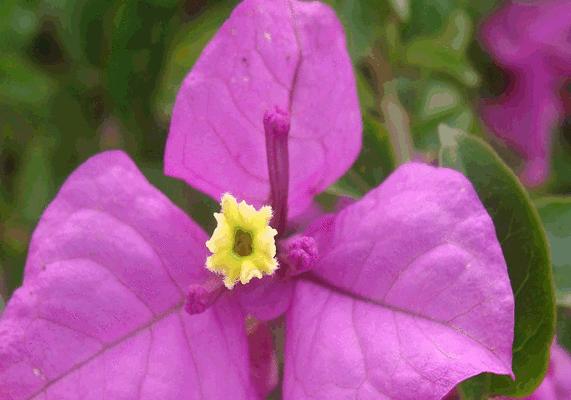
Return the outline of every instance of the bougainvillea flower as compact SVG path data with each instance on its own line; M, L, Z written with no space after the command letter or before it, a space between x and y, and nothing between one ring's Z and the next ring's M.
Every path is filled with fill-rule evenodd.
M529 185L540 185L549 173L551 134L564 115L564 106L561 97L561 90L566 80L571 79L571 3L567 0L539 0L534 2L509 1L484 23L481 30L482 41L500 66L506 69L510 75L507 90L499 99L485 102L482 108L482 117L492 131L522 155L525 165L521 173L522 180Z
M468 180L453 170L414 163L403 165L384 182L361 199L332 214L319 216L309 225L296 221L312 204L314 196L343 174L359 153L361 129L355 83L340 24L329 8L316 2L246 0L239 5L202 54L182 86L175 105L165 158L165 171L222 201L217 227L209 238L192 220L151 187L129 159L118 151L94 156L70 176L41 219L31 242L23 286L15 292L0 320L0 399L261 399L276 385L278 369L266 321L285 315L286 326L283 398L287 400L364 398L440 399L461 381L484 371L511 375L514 304L505 262L490 218Z

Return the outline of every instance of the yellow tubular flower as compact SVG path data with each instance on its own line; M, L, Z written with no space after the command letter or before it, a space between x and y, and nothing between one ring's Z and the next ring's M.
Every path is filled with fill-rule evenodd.
M272 215L272 209L269 205L262 207L258 210L243 201L239 203L231 194L227 193L222 196L220 213L213 213L218 224L211 237L206 243L207 248L213 254L207 258L206 267L212 272L224 275L224 285L231 290L238 280L243 284L248 283L253 277L260 278L265 274L272 275L277 268L275 236L278 232L269 225Z

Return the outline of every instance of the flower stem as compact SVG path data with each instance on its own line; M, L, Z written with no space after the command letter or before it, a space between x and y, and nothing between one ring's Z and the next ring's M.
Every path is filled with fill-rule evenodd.
M384 94L381 99L380 104L380 109L383 115L389 136L389 140L395 157L395 160L399 165L410 161L413 157L414 152L413 147L413 143L410 131L410 123L409 118L404 108L401 104L399 100L394 81L384 83Z
M403 164L414 158L414 143L411 135L409 118L404 108L400 102L396 86L396 81L393 77L392 67L386 56L389 50L381 42L378 46L374 47L367 61L367 63L372 73L373 85L377 95L377 111L381 116L389 134L389 140L397 165Z

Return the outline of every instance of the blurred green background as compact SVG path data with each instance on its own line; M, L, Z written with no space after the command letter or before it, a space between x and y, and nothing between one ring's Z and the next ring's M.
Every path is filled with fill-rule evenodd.
M68 175L88 157L106 149L122 148L131 156L149 179L204 226L211 228L214 203L181 183L162 175L162 158L171 109L179 85L205 45L231 11L236 2L218 0L1 0L0 9L0 303L19 285L30 236L42 212ZM475 39L478 25L500 2L494 0L330 0L345 26L350 50L357 75L364 122L364 148L355 166L320 198L325 205L338 195L358 196L383 180L403 155L391 151L390 143L399 140L399 131L410 131L416 147L427 161L435 160L438 146L437 126L443 122L490 139L477 116L477 106L481 98L499 95L507 85L505 75L491 60ZM548 184L532 195L536 197L557 196L571 192L571 135L562 128L555 138L554 174ZM565 249L571 239L569 200L557 198L564 206L553 205L550 200L538 200L546 209L542 214L549 221L558 249ZM493 142L507 162L516 167L520 161L508 150ZM554 258L565 268L571 268L568 251L559 250L562 255ZM401 112L388 115L383 112L389 104ZM567 222L561 226L561 217L566 212Z

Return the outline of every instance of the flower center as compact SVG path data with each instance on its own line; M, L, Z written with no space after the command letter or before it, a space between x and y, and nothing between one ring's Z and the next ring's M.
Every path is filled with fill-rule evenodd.
M288 209L289 165L288 139L290 127L290 118L288 113L276 107L275 110L266 112L263 121L265 135L268 172L270 186L269 201L272 206L265 206L257 210L242 200L239 204L233 196L227 193L223 195L221 202L221 212L214 214L218 224L206 245L212 254L206 259L206 268L213 272L224 275L224 285L231 290L238 280L244 285L254 278L262 278L263 274L272 275L277 268L275 236L285 233ZM192 292L202 299L205 295L198 296L197 292Z
M244 285L255 277L260 279L264 275L272 275L277 268L275 236L278 232L269 225L272 215L272 210L271 206L264 206L257 210L242 200L239 204L233 196L227 193L223 195L221 202L221 212L213 214L217 221L217 225L210 239L205 244L212 254L206 259L206 268L213 272L224 275L224 285L231 290L238 280Z
M249 256L252 252L252 237L249 233L239 229L235 232L233 252L242 257Z

